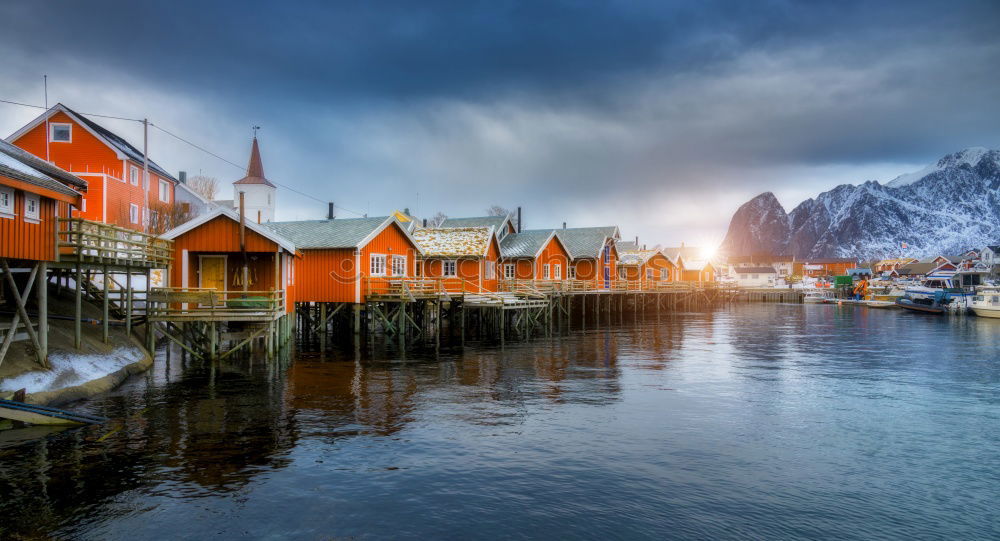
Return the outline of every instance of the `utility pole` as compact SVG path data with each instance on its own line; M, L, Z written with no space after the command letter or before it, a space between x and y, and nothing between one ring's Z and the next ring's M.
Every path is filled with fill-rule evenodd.
M46 155L46 161L50 161L49 144L50 141L48 108L47 91L47 75L43 75L44 103L46 111L45 124Z
M148 162L148 119L144 118L142 122L144 131L143 166L144 188L145 199L144 204L145 211L144 222L144 231L148 233L149 231L149 187Z

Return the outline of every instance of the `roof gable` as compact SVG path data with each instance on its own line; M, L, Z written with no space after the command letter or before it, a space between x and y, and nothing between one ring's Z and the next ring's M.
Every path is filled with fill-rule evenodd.
M616 240L620 237L617 226L604 226L602 227L572 228L566 228L558 230L559 235L572 259L587 258L599 258L603 249L609 239Z
M81 114L76 112L62 104L58 103L40 115L7 138L8 143L15 141L42 123L55 114L61 112L71 118L74 122L97 138L101 142L113 150L123 159L127 159L141 164L144 160L144 153L120 136ZM174 182L178 180L151 159L146 159L149 169L159 176Z
M67 186L68 184L80 191L87 191L87 183L78 177L25 151L6 141L0 141L0 175L51 190L60 194L74 197L79 196L79 192Z
M219 217L225 217L239 224L239 216L231 210L218 207L207 213L203 214L160 235L161 238L168 239L174 239L201 226ZM294 243L287 238L268 228L249 220L244 220L245 226L252 231L274 242L282 248L291 253L295 253L296 248Z

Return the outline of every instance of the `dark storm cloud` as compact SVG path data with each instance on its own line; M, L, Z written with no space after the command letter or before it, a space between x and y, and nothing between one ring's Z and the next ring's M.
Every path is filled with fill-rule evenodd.
M225 130L254 121L266 125L270 169L309 193L331 193L346 205L383 213L386 207L411 205L417 191L430 212L473 213L494 202L513 205L528 199L552 209L550 223L598 218L661 233L681 227L706 229L724 227L730 210L748 197L769 188L795 197L883 172L886 164L915 165L970 145L1000 145L1000 45L996 34L1000 5L995 2L625 2L506 2L500 0L444 2L9 2L0 6L0 47L21 75L36 69L77 85L76 97L110 108L116 99L95 92L103 81L138 96L165 95L174 101L138 100L128 112L183 122L187 130L212 135L229 155L242 155L242 143L228 148ZM618 214L595 215L594 200ZM199 105L181 115L176 100ZM16 93L18 86L9 79L0 89Z

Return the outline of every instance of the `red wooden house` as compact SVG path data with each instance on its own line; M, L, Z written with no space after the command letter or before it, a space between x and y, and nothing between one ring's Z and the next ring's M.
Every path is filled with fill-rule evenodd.
M567 279L571 264L570 254L558 232L551 230L525 230L506 236L501 244L503 280L532 280L561 281Z
M402 223L393 217L385 217L279 222L266 223L262 226L293 242L301 257L295 260L296 302L364 303L367 296L385 291L390 280L414 277L417 258L422 255L421 249Z
M500 247L492 227L444 227L440 228L418 228L412 234L423 252L418 261L418 276L429 279L440 279L445 291L467 293L495 292L498 290L497 263L500 258Z
M0 141L0 258L35 261L52 261L56 259L56 220L58 216L66 217L70 210L81 205L81 192L86 191L87 185L85 181L8 143Z
M240 220L238 214L229 209L217 208L164 233L161 237L173 240L173 262L168 279L170 287L188 289L210 289L220 292L230 292L227 296L236 296L243 290L262 295L278 292L283 298L287 312L291 312L296 301L295 288L295 262L296 247L292 242L273 231L249 219L245 220L241 244Z
M58 254L56 236L58 215L66 216L70 208L80 204L81 194L87 188L84 181L8 143L0 141L0 272L4 276L0 291L0 306L14 314L9 322L0 322L0 363L21 329L25 330L33 345L36 358L41 365L47 366L48 340L47 293L47 262L57 260ZM32 267L26 284L17 284L10 267ZM38 315L33 323L27 310L28 296L33 286L37 300L34 310Z
M568 271L568 278L582 281L587 287L595 289L611 289L617 277L617 260L618 256L616 243L621 237L617 226L606 226L604 227L572 228L559 230L560 239L565 243L571 259L571 265Z
M123 138L86 117L61 104L57 104L10 136L7 141L87 181L88 189L78 210L72 216L139 230L146 230L151 222L164 219L162 214L174 201L175 178L151 159L145 159L142 152Z
M677 280L678 272L677 266L660 251L656 250L636 250L622 251L619 255L618 267L621 278L630 282L636 282L645 287L654 287L658 284Z

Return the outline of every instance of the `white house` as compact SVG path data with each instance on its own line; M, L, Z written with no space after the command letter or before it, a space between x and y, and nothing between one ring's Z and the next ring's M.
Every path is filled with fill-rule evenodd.
M754 267L744 266L739 267L733 266L729 270L730 277L736 281L739 286L744 287L774 287L779 273L773 267L767 266Z
M980 260L982 263L991 267L995 265L1000 265L1000 245L992 245L990 246L986 246L980 253Z

